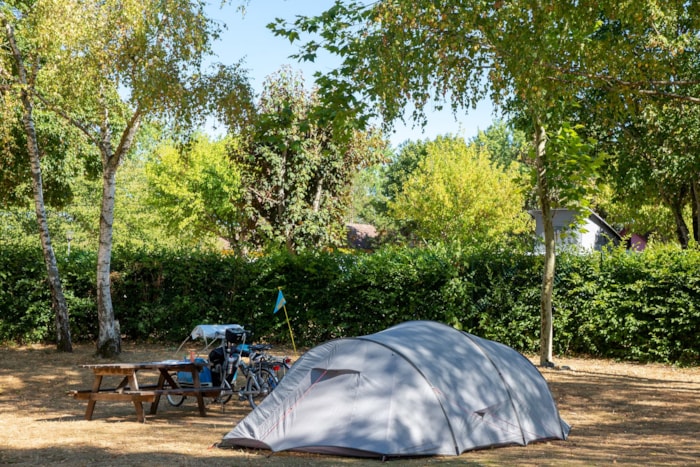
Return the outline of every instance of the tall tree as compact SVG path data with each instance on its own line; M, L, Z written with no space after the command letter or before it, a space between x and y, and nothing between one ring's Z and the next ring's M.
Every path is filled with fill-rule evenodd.
M529 218L524 209L524 189L518 182L518 173L516 168L508 170L499 167L491 161L487 152L478 148L475 144L467 145L463 139L442 137L426 144L427 155L404 183L402 190L390 204L392 214L402 219L409 219L415 223L414 233L426 240L448 243L477 244L499 243L510 235L524 232Z
M697 8L687 2L676 1L663 8L657 2L592 4L575 1L551 2L511 1L495 2L444 0L385 0L369 4L339 1L319 16L298 18L291 27L280 21L270 28L294 41L303 33L314 34L314 39L301 46L298 58L313 60L320 49L342 56L342 63L338 68L318 78L323 96L330 101L347 103L344 112L336 112L338 117L352 117L360 124L379 114L389 122L401 117L410 103L415 110L413 116L420 122L425 121L425 107L430 100L448 101L454 110L473 106L487 95L507 110L516 110L526 117L532 135L533 159L539 204L544 214L545 252L541 303L542 323L540 363L547 366L552 360L552 297L555 263L554 231L551 212L558 190L550 186L547 175L552 159L565 153L547 154L548 134L562 128L572 103L583 86L613 86L622 94L659 95L665 92L641 77L647 65L668 84L670 60L660 59L669 49L680 50L679 42L650 47L650 41L665 37L653 21L669 18L679 9ZM610 23L620 24L630 34L617 43L600 33ZM648 9L653 16L644 17Z
M269 246L280 246L293 251L306 248L339 245L345 238L344 218L350 203L351 181L358 170L382 160L386 143L381 134L373 130L362 131L336 126L320 114L334 110L332 106L322 108L315 91L306 89L301 75L286 67L266 80L263 92L250 124L243 132L241 143L231 147L231 156L241 171L242 183L246 191L240 207L246 220L240 224L240 241L254 249Z
M614 163L609 165L607 172L608 181L615 187L615 201L621 205L628 205L631 211L646 205L656 205L670 212L675 226L673 236L682 247L686 248L691 238L691 229L688 225L688 206L692 207L692 237L698 240L696 186L700 171L700 159L698 155L700 136L696 129L700 118L700 107L689 103L650 103L631 110L627 116L612 124L601 124L607 117L596 112L596 104L587 98L586 106L582 107L583 118L596 123L588 126L587 133L592 134L598 139L600 147L614 155ZM660 228L659 233L663 239L665 232L663 224L656 222L666 216L656 211L656 218L652 222L644 221L641 233L651 233ZM630 213L621 221L630 226L638 220Z
M35 56L42 61L36 79L37 83L35 95L45 107L59 114L81 131L87 140L100 151L102 170L102 195L97 272L97 293L99 329L97 351L100 356L113 356L121 351L119 331L111 301L110 273L117 169L131 149L142 121L149 117L165 117L181 128L187 128L196 122L193 117L201 114L212 103L209 99L213 94L219 102L250 98L244 77L238 66L222 67L207 75L202 68L202 58L211 53L211 41L218 36L219 28L204 14L205 2L201 0L110 0L96 1L66 0L59 2L51 0L35 0L19 19L34 39ZM233 97L220 89L241 93ZM219 91L209 94L210 89Z
M9 55L0 56L0 78L5 115L12 111L18 100L21 105L21 118L26 146L26 151L31 169L31 175L35 214L39 232L52 300L52 307L55 317L56 339L57 350L68 352L72 351L68 306L64 294L48 224L44 195L44 182L42 174L41 153L34 115L35 104L32 93L39 69L38 57L27 53L22 49L16 36L14 23L15 17L24 13L11 2L7 3L3 2L0 6L0 23L3 28L3 49L9 50ZM10 128L15 120L16 119L3 120L3 128Z
M684 211L689 203L695 206L694 186L698 177L697 143L698 135L694 129L697 125L700 88L698 80L698 2L664 2L655 6L651 1L612 7L620 13L616 16L598 16L601 26L591 38L591 46L607 56L611 66L602 73L577 67L573 73L590 77L597 86L582 89L580 106L575 109L576 120L586 126L586 133L595 137L603 148L616 156L608 172L610 182L616 187L618 205L629 204L630 208L659 203L672 212L678 242L684 246L688 244L689 232ZM646 232L651 227L664 227L655 222L644 221ZM633 216L626 216L625 224L636 221ZM700 211L693 206L693 213Z

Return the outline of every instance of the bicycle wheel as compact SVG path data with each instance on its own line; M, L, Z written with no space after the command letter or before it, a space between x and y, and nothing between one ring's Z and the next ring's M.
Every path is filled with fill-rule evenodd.
M221 403L222 405L227 403L230 401L233 394L233 389L231 384L228 380L232 377L227 377L222 380L221 391L219 395L214 401Z
M246 385L246 395L251 408L255 409L260 402L276 387L278 382L276 377L273 372L266 368L262 368L255 371L249 375Z
M182 405L185 399L185 395L175 395L167 394L166 398L169 404L174 407L178 407ZM177 383L177 374L172 372L171 376L173 380ZM170 386L166 380L163 386Z

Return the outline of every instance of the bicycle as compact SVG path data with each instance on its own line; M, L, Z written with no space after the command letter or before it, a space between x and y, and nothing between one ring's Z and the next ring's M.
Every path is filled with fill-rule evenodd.
M291 367L291 359L287 357L274 357L267 352L272 349L272 345L268 344L257 344L249 346L248 352L248 361L247 370L251 371L257 381L257 385L249 376L246 386L246 394L249 402L253 408L277 386L286 373ZM246 353L244 349L243 354ZM257 390L259 386L260 391Z
M290 367L290 360L286 358L282 359L270 356L266 351L273 347L268 344L249 345L245 343L252 335L252 331L239 327L226 329L224 338L220 346L211 351L209 355L209 366L213 388L218 388L218 394L213 400L223 405L229 402L234 394L238 394L239 400L247 400L253 410L279 383L278 372L283 376ZM167 395L168 404L176 407L181 405L187 396L181 395ZM185 386L189 383L177 380L178 374L172 378L181 386ZM246 381L236 390L239 375ZM243 356L248 356L248 363L244 362Z

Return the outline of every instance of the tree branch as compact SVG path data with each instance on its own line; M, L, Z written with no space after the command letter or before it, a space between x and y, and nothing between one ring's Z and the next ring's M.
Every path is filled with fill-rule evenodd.
M125 155L130 149L132 145L139 128L142 116L142 111L140 107L137 107L122 135L119 144L115 153L117 157L117 164L120 163Z
M80 121L72 117L66 112L52 103L40 93L35 91L34 95L49 109L66 120L68 122L77 128L94 144L99 147L99 140L91 132L87 125Z
M544 66L564 75L576 76L586 78L592 81L600 81L611 87L619 87L631 89L635 89L641 94L661 96L693 103L700 104L700 97L689 96L671 92L667 92L656 89L648 89L647 86L674 86L683 87L700 85L700 80L659 80L637 81L629 81L607 75L601 75L593 73L587 73L582 71L563 68L549 63L543 63Z

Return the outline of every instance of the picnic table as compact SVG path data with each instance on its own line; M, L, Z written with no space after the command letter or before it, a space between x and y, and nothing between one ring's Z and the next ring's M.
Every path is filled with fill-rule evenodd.
M92 370L94 374L94 381L91 389L70 391L70 395L79 400L88 400L85 416L85 420L91 420L97 401L113 401L132 402L135 406L138 422L145 422L143 402L151 402L150 415L156 414L161 396L174 395L190 395L196 397L200 415L206 416L205 396L215 397L219 395L221 388L214 388L201 385L199 375L206 363L195 361L188 361L168 360L163 361L132 363L86 364L79 367ZM192 387L182 388L170 375L175 372L189 372L192 376ZM155 371L159 373L157 385L145 385L139 383L139 373L145 371ZM106 376L122 378L118 385L112 389L102 386Z

